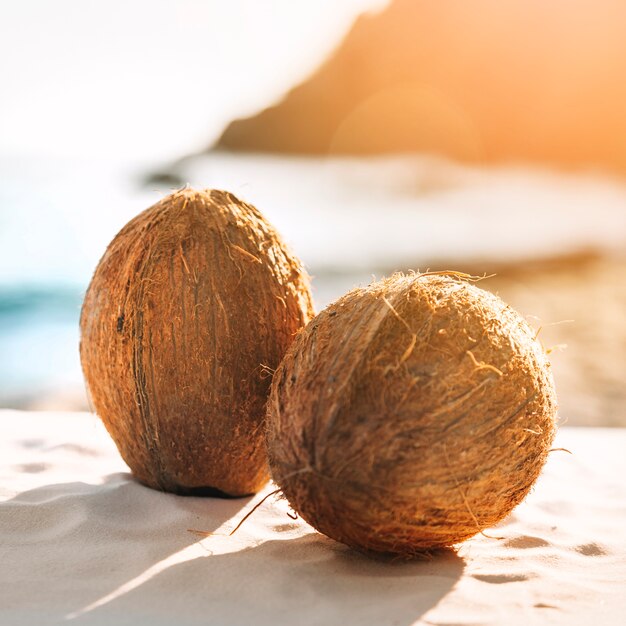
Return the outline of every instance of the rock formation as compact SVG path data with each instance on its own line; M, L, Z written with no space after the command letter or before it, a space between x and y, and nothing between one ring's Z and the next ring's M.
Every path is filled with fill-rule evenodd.
M470 1L394 0L382 13L361 15L334 54L309 78L291 90L281 102L249 118L232 122L216 144L223 149L313 154L371 154L407 152L432 152L467 161L540 161L572 166L591 165L626 171L626 5L616 0L530 2L526 0L476 0Z

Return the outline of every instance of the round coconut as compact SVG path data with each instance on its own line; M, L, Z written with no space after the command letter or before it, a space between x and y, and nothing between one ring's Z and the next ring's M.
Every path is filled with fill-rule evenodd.
M163 199L130 221L113 240L99 263L85 297L81 315L81 361L89 393L95 408L135 476L148 486L181 494L240 496L257 492L268 480L267 456L264 441L264 417L271 376L296 334L313 314L308 279L298 259L291 254L258 210L224 191L183 189Z
M545 462L555 431L556 397L547 356L526 321L499 298L462 279L461 275L427 273L397 276L352 291L324 310L300 333L275 374L268 408L268 445L272 475L295 511L322 533L357 549L408 556L461 542L504 518L526 496Z

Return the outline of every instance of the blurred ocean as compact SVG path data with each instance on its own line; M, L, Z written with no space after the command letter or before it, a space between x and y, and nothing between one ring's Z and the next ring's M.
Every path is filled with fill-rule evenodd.
M404 269L449 269L490 271L505 263L516 263L592 250L617 253L626 237L626 187L615 181L590 174L573 176L513 167L484 170L463 167L432 158L406 157L363 159L294 158L214 153L188 160L173 169L178 178L194 186L226 188L258 206L304 261L314 280L315 299L319 308L354 285L366 283L373 277ZM145 161L2 158L0 162L0 406L85 406L78 354L78 319L82 297L92 272L109 241L129 219L170 191L167 187L146 182L161 164Z

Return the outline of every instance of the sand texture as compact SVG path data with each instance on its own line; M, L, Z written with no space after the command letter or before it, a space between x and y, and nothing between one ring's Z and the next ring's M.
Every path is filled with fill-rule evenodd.
M626 262L622 259L591 255L567 258L552 263L524 264L507 268L491 268L497 275L482 282L481 286L497 294L523 314L539 332L539 338L550 353L559 401L559 412L563 423L580 426L626 426L626 386L624 382L626 374L626 284L624 277Z
M129 625L310 625L513 624L622 624L626 608L626 488L622 479L626 470L626 429L562 429L555 445L568 447L574 454L554 451L531 497L488 534L502 538L479 537L427 560L407 563L372 560L316 533L301 520L291 520L286 502L270 499L230 538L227 534L260 497L229 500L183 497L153 491L134 482L99 421L91 414L35 413L1 411L0 424L0 621L3 625L104 624ZM188 529L213 533L205 536Z

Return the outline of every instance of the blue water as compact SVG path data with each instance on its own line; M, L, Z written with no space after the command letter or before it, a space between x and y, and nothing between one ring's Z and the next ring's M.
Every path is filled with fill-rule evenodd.
M76 387L80 380L80 370L77 356L78 346L78 321L83 289L57 286L36 288L28 287L0 288L0 396L0 406L19 406L42 394L55 394L56 390Z
M135 164L95 161L1 158L0 163L0 406L30 406L50 397L69 396L73 405L84 403L85 399L78 355L78 321L82 297L94 268L106 245L125 221L145 205L147 192L141 186L138 174L143 169Z

